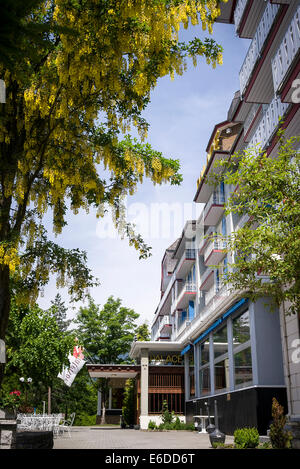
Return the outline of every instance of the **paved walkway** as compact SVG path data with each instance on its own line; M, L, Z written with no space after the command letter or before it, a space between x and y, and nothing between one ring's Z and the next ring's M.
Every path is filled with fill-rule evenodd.
M131 429L121 429L118 427L72 427L70 438L67 433L59 437L54 440L54 449L210 449L211 447L208 435L189 431L175 431L153 432L143 431ZM225 443L233 443L233 437L227 435Z

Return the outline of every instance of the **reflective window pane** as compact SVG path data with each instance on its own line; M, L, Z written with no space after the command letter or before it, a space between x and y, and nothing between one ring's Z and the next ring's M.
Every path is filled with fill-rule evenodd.
M239 316L233 320L233 346L237 346L246 342L251 339L250 338L250 328L249 313L247 310L246 312Z
M214 353L214 358L215 358L228 352L227 326L225 326L213 333Z
M190 376L189 374L190 382L190 397L196 396L195 395L195 386L194 371L190 371Z
M202 366L208 363L209 363L209 342L205 342L200 345L200 366Z
M200 392L201 396L204 395L210 394L210 371L209 367L205 367L204 369L200 370L199 376L200 386Z
M235 386L242 387L246 384L252 383L253 374L252 376L252 367L251 350L251 346L239 352L234 355L234 368L235 382Z
M228 358L226 359L221 361L214 365L215 379L215 389L216 391L229 389L229 362Z

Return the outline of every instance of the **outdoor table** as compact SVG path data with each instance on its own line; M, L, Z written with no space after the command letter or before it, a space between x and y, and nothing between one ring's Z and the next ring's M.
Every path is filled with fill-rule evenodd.
M205 428L205 420L209 418L210 416L210 418L214 418L214 416L210 415L212 416L204 415L197 415L193 416L194 420L199 419L201 420L201 427L202 427L200 432L197 433L203 433L207 434L207 432Z

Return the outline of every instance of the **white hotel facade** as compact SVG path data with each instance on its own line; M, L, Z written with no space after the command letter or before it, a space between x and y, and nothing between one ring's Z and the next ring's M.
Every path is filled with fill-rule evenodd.
M228 196L235 188L222 185L217 189L205 182L215 161L259 143L270 157L276 157L278 120L282 116L287 137L300 134L300 0L287 0L230 0L222 6L221 23L234 23L236 32L242 38L249 38L251 42L240 72L240 90L236 92L228 111L227 119L214 127L207 146L207 161L197 182L194 202L205 204L199 219L188 221L183 228L182 235L166 251L162 261L161 298L153 319L151 342L133 344L131 357L141 356L147 366L147 350L180 350L184 365L185 415L187 421L192 421L194 416L206 411L205 402L209 403L213 412L213 400L218 402L220 430L231 435L235 428L242 426L257 426L261 434L265 434L270 422L272 397L276 397L285 408L295 435L299 437L300 409L300 364L292 361L293 347L300 335L299 328L299 315L286 318L280 310L271 314L267 305L269 298L262 298L253 304L242 292L230 293L228 287L222 285L222 275L232 260L224 253L224 245L214 239L214 233L228 234L242 226L248 219L247 214L241 217L224 214L224 205ZM147 424L147 402L142 403L140 422L142 427Z

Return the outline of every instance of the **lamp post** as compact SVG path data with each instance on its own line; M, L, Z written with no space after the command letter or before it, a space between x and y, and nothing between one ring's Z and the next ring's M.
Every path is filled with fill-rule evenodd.
M221 432L218 428L218 415L217 406L217 402L215 399L214 403L215 413L215 430L211 433L209 435L211 445L213 446L214 443L225 443L225 438L226 438L225 434Z
M209 409L208 402L205 402L206 407L207 411L208 419L208 426L206 428L207 433L212 433L215 429L216 428L214 424L211 423L210 414Z

